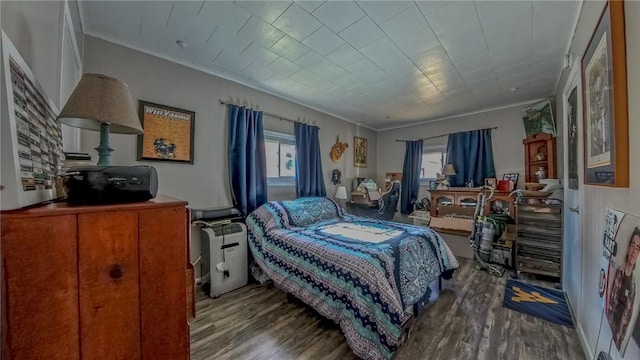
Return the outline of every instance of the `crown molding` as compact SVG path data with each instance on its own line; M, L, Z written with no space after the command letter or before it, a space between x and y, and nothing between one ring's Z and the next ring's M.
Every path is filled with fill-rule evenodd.
M433 123L451 119L475 115L483 113L505 109L520 106L533 104L540 101L549 100L550 97L542 97L544 98L539 98L525 101L521 102L513 103L501 106L483 109L471 112L449 116L430 120L422 121L410 124L403 125L379 129L378 132L386 131L415 126Z

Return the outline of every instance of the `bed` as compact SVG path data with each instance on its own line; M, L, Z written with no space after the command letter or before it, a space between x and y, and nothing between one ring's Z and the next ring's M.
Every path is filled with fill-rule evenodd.
M435 232L427 228L348 215L332 200L325 198L302 198L290 201L269 202L251 213L246 220L250 250L254 259L276 286L299 299L323 316L337 323L354 353L362 359L390 359L403 341L403 328L428 303L436 299L440 277L449 277L458 266L458 262L442 238Z

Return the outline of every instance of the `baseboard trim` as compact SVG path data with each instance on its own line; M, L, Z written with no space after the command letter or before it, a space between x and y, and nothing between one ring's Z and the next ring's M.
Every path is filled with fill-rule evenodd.
M594 358L594 354L589 345L585 334L581 324L577 322L577 326L576 327L578 334L586 359L592 359Z

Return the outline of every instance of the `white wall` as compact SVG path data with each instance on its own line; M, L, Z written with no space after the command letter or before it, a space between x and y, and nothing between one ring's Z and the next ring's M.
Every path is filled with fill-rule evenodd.
M402 128L378 132L378 179L383 179L386 172L402 171L405 148L405 143L394 141L398 139L407 139L411 140L463 131L473 130L482 128L497 127L492 133L493 152L497 178L501 179L504 173L520 173L519 182L520 187L524 187L524 147L521 141L526 137L522 117L522 109L527 105L519 105L513 107L454 118ZM439 145L447 145L448 136L425 140L424 146ZM427 186L421 186L418 199L427 196Z
M248 106L290 119L303 120L316 124L320 129L319 134L327 194L332 197L336 188L329 182L332 169L339 169L344 179L360 176L376 176L376 132L251 88L138 51L86 35L84 43L84 72L96 72L115 77L127 83L134 101L142 100L195 111L194 165L187 164L156 162L137 162L137 136L111 134L111 145L116 150L112 155L112 165L150 164L157 168L159 179L159 192L188 201L192 209L232 205L228 180L227 147L227 117L226 107L219 104L218 99ZM369 167L364 169L353 168L353 136L361 136L369 139ZM99 143L99 133L83 130L81 138L81 151L95 155L94 147ZM348 142L350 147L337 164L333 164L329 157L330 148L335 142L337 134L342 142ZM293 133L293 123L264 116L265 129ZM274 200L295 199L295 187L275 187L269 189L269 198ZM192 260L198 257L199 241L195 237L192 243Z
M63 2L59 1L1 1L0 5L1 11L1 27L7 34L29 66L47 94L59 108L60 80L60 64Z
M584 204L582 210L582 247L573 251L571 255L582 261L581 271L568 278L567 282L576 282L570 285L583 289L578 299L570 299L580 311L576 314L578 322L578 331L586 345L587 357L592 358L598 341L598 348L608 350L611 337L611 333L607 320L603 320L599 343L598 338L601 315L600 299L598 293L598 274L600 261L602 254L602 240L605 208L611 207L640 217L640 163L637 158L640 153L640 104L640 67L640 37L640 2L625 1L627 56L627 70L630 152L630 187L626 189L617 189L579 184L583 191ZM570 49L573 58L581 59L604 7L605 1L585 1L583 7L576 33ZM627 348L624 359L640 359L640 346L631 339ZM557 98L558 114L562 114L562 90L565 86L569 72L568 68L562 75ZM621 359L614 345L611 350L614 359Z

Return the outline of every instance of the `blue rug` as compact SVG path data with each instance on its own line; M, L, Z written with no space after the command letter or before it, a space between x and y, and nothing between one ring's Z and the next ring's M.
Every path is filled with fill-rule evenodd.
M574 327L571 312L565 297L565 293L559 290L530 285L516 280L508 280L505 289L505 293L503 303L504 307L529 315L536 317L561 325L569 327Z

